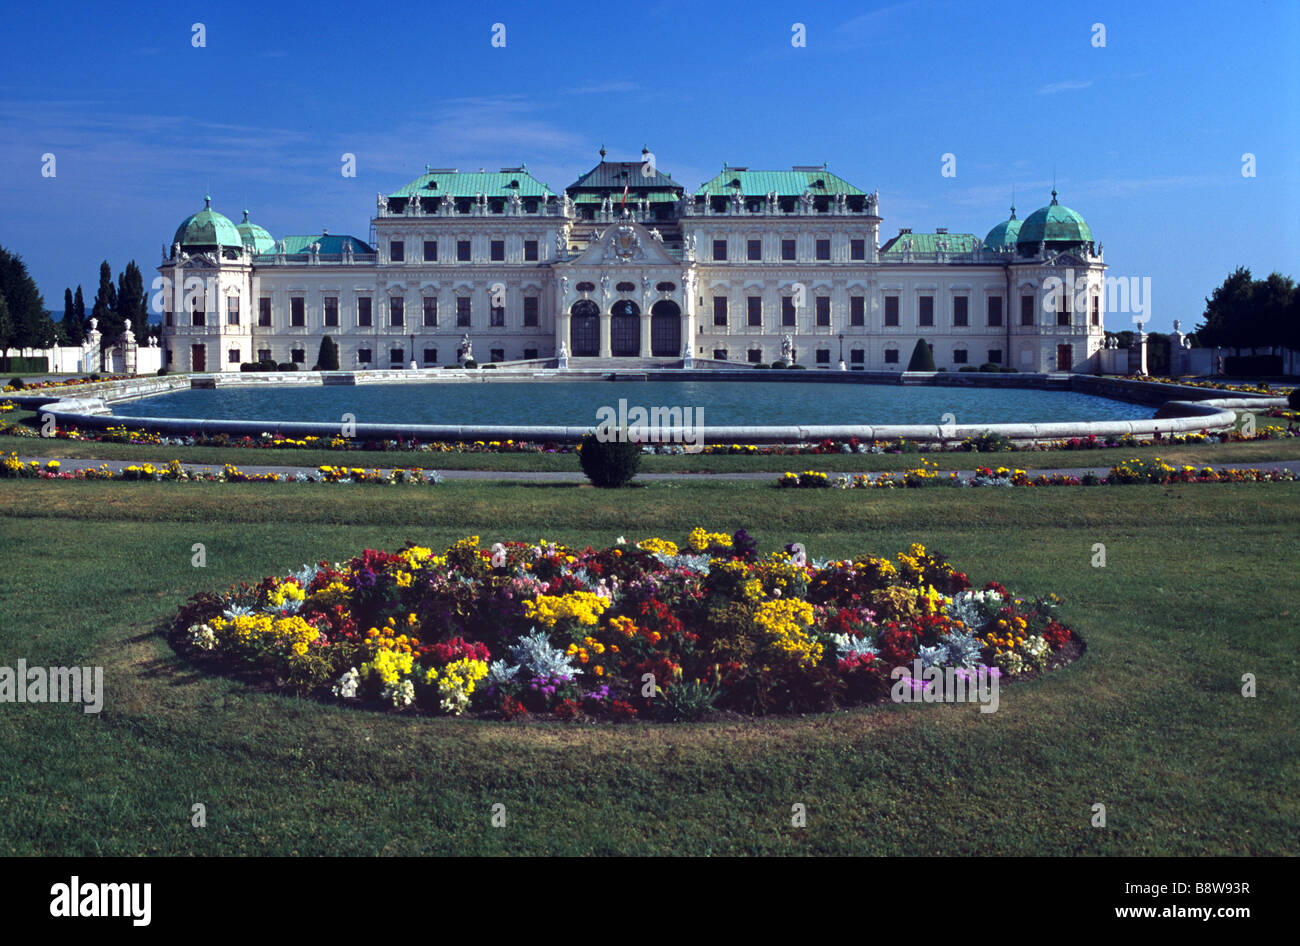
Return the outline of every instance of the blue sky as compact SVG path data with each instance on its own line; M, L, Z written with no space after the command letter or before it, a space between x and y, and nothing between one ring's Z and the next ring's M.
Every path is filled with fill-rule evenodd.
M711 6L695 3L217 4L29 4L7 8L0 44L0 244L23 255L57 318L65 285L83 284L89 305L102 258L119 271L134 257L150 277L163 245L211 187L214 207L238 222L243 207L273 234L346 231L366 238L377 190L391 193L426 166L493 169L522 162L557 192L594 164L603 137L613 159L635 159L647 143L663 169L692 190L727 162L765 169L826 162L852 184L881 191L882 240L904 227L984 233L1006 217L1013 188L1020 218L1047 203L1054 178L1063 203L1086 216L1114 274L1152 278L1153 331L1197 324L1205 297L1236 265L1300 274L1300 3L904 3L758 2ZM357 155L356 178L340 174L342 153ZM806 25L806 48L791 46L793 23ZM940 174L945 152L956 156L956 177ZM40 174L45 153L56 155L56 177ZM1255 154L1256 177L1242 176L1244 153ZM206 27L206 47L191 45L195 22ZM497 22L506 25L504 49L490 43ZM1094 23L1105 25L1105 48L1093 46Z

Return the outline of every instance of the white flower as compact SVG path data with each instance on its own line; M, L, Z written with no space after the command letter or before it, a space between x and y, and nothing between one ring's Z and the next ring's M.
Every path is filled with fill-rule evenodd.
M626 540L624 536L619 536L616 540L616 545L627 545Z
M400 709L410 705L414 702L414 685L410 679L404 679L394 686L386 686L381 693L381 698L392 703L395 708Z
M502 543L497 543L492 546L491 566L495 568L501 568L506 565L507 555L505 547Z
M359 684L359 674L356 668L354 667L342 676L332 690L333 694L338 697L345 699L351 699L356 697Z
M211 651L217 647L217 640L214 630L208 625L204 623L192 625L188 628L187 632L191 645L199 649Z

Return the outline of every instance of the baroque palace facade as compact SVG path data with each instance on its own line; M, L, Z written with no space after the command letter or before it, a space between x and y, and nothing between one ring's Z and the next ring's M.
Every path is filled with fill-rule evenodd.
M767 172L729 165L692 194L655 167L647 151L642 162L606 162L603 147L600 163L558 195L521 166L493 172L433 169L392 194L379 194L369 239L326 233L276 238L244 216L239 225L207 206L181 223L158 271L171 292L160 293L165 365L175 371L239 370L240 363L267 360L313 366L324 334L339 344L342 369L441 367L464 360L604 366L611 359L648 359L666 365L774 362L784 357L811 367L901 372L920 337L931 345L936 366L952 371L989 362L1023 371L1096 371L1104 339L1104 262L1085 220L1055 199L1023 220L1012 214L981 239L972 233L901 231L881 244L879 194L862 191L819 165Z

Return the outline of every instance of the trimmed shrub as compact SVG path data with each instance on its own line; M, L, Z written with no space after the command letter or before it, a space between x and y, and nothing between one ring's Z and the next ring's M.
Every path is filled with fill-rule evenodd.
M482 370L495 369L498 367L496 363L487 363L482 366Z
M976 366L966 365L960 368L958 372L976 372L979 370Z
M999 365L991 362L987 362L981 365L980 365L978 370L983 373L996 373L1001 370Z
M317 363L312 370L339 370L339 348L329 335L324 335L321 340L320 349L318 354Z
M156 371L157 376L165 376L169 374L169 370L165 367L161 367Z
M472 359L468 359L464 362L463 367L467 369L474 369L478 367L476 360Z
M923 338L919 338L907 366L907 372L935 372L936 368L930 347Z
M281 363L277 365L276 370L283 372L290 372L298 370L298 364L291 362L286 363Z
M776 369L785 369L789 367L789 363L788 363L783 360L778 360L771 363L771 368Z
M638 471L641 458L641 446L627 438L627 430L623 429L617 439L603 441L593 432L585 435L579 446L579 460L584 473L595 486L603 488L619 488L630 482Z
M24 380L20 377L15 377L10 380L9 385L17 390L23 390L26 386Z

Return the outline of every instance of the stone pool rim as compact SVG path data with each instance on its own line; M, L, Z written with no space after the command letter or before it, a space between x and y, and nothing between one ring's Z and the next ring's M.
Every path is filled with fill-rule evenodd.
M1006 387L1079 392L1158 408L1156 417L1122 421L930 425L759 425L654 429L653 443L799 444L856 438L863 441L905 439L926 443L954 443L989 432L1022 443L1131 434L1136 437L1230 430L1236 423L1236 410L1286 406L1286 399L1203 387L1074 374L897 373L788 370L632 369L625 371L568 369L488 370L476 369L192 374L100 382L80 387L92 396L69 396L68 391L7 396L8 400L52 416L58 425L90 429L125 427L171 436L224 434L258 438L264 433L288 438L341 435L342 422L139 417L109 413L110 405L188 388L247 387L297 385L350 385L400 382L413 384L575 381L781 381L811 383L857 383L959 387ZM370 441L416 439L426 442L528 441L534 443L576 443L596 425L575 426L376 424L356 424L353 440Z

